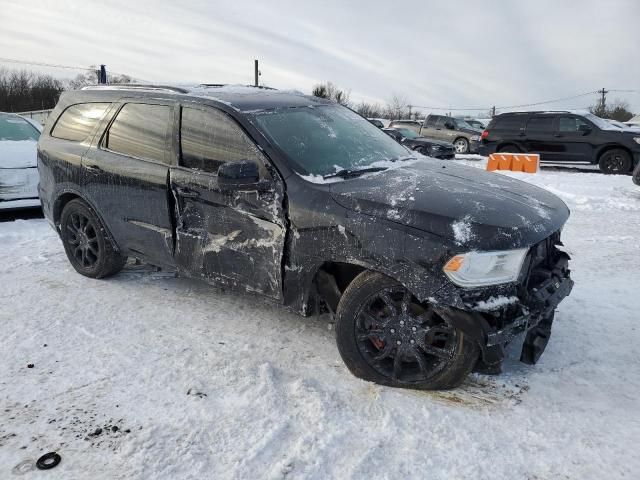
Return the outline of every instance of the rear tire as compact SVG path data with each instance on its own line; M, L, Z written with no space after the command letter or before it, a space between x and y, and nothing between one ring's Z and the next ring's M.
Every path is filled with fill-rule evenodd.
M600 155L598 164L601 171L606 174L626 174L630 172L632 167L632 161L630 155L625 150L619 149L611 149Z
M427 304L421 303L405 288L398 282L377 272L365 271L356 277L347 288L342 296L337 309L336 335L339 352L348 369L357 377L387 386L418 389L445 389L457 387L472 370L478 358L479 348L477 344L468 340L461 331L449 325Z
M456 139L453 143L455 150L456 154L465 154L469 153L469 143L467 139L462 137Z
M510 144L506 145L504 145L500 147L497 151L497 153L521 153L521 151L517 146Z
M61 231L60 235L68 258L71 264L78 273L91 278L102 278L120 272L128 259L116 251L101 222L93 210L83 201L75 198L65 205L61 217Z

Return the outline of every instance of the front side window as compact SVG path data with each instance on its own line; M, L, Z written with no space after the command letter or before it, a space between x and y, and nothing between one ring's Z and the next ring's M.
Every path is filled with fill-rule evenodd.
M558 127L560 132L576 132L580 131L581 126L589 126L585 121L580 119L576 117L559 117L559 125Z
M105 140L105 147L114 152L138 158L151 160L163 163L169 163L167 139L172 123L172 107L162 105L129 103L124 105L109 128Z
M553 130L553 116L545 116L543 117L531 117L527 123L527 128L526 126L527 133L551 133Z
M224 113L215 109L203 110L182 107L180 136L181 140L181 166L198 169L215 174L221 164L245 160L257 162L259 166L263 164L261 155L254 143L234 120Z
M111 103L84 103L69 106L58 119L51 133L51 136L60 139L81 142L85 140L91 133Z
M398 130L403 137L410 139L418 138L420 136L414 131L409 129L403 128L399 129Z
M447 120L447 118L443 116L438 116L435 124L436 128L444 128Z
M347 170L358 169L374 166L376 162L392 161L407 157L410 152L388 135L357 114L348 109L338 105L327 105L316 107L298 107L260 113L255 116L259 129L288 156L296 170L303 174L327 175L343 169Z

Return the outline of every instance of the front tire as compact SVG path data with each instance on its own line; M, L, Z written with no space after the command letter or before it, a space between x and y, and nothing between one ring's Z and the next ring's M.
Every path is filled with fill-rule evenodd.
M631 157L625 150L619 149L613 149L605 152L599 157L599 167L602 172L606 174L626 174L630 172L632 165Z
M457 139L453 142L453 143L455 150L457 154L465 154L469 153L469 143L467 139L462 137Z
M102 278L119 272L126 263L127 257L117 252L107 235L104 227L98 217L86 203L79 199L74 199L65 205L61 217L61 238L68 258L71 264L78 273L91 278Z
M447 324L429 304L420 303L409 291L398 282L377 272L365 271L353 280L342 296L337 309L336 335L339 352L348 369L357 377L387 386L418 389L446 389L458 386L472 370L478 358L479 350L478 345L466 339L463 332Z

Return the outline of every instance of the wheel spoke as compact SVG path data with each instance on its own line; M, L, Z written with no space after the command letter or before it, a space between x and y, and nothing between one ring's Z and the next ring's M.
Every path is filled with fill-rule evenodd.
M428 322L431 323L430 321L432 320L434 315L434 311L432 307L428 307L427 310L418 316L417 319L420 324L424 324Z
M400 376L400 375L402 368L402 357L400 349L398 349L394 358L393 365L392 379L397 380Z
M410 306L412 297L412 295L408 289L405 289L401 305L401 313L405 315L409 313Z
M393 349L393 345L391 342L387 342L382 350L374 357L373 358L374 361L378 362L388 357Z
M451 352L447 350L427 344L424 342L420 342L419 346L426 354L431 355L437 357L441 359L449 359L451 356Z
M393 316L397 316L399 312L398 311L396 303L393 300L390 296L388 292L384 292L380 294L380 297L388 308L391 310L391 315Z
M418 364L421 372L426 376L428 373L429 368L428 366L428 362L424 353L418 348L413 348L412 350L415 358L416 358Z

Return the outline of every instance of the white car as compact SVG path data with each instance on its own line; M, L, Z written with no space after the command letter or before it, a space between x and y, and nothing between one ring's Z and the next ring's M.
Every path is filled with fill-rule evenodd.
M40 207L40 201L38 195L37 144L42 128L38 123L15 114L5 113L0 113L0 210L36 207Z

